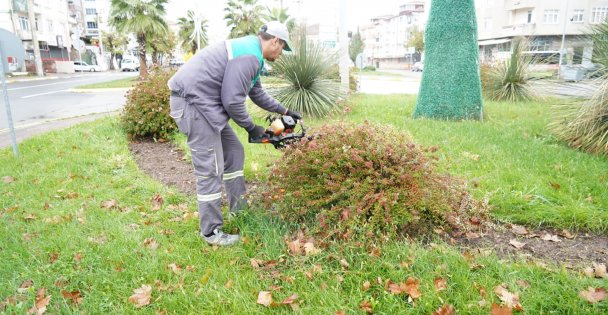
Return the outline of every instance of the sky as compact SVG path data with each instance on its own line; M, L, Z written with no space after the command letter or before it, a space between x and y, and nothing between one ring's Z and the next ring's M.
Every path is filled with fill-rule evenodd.
M208 35L211 42L219 41L225 39L229 32L226 23L223 19L224 14L223 10L228 0L170 0L167 9L167 16L169 20L175 21L180 17L186 16L186 11L190 9L201 13L208 21ZM378 0L374 1L366 0L345 0L348 10L347 25L350 30L356 31L358 25L366 24L372 17L385 14L397 14L399 5L404 3L406 0ZM288 8L288 11L291 15L300 19L306 19L309 23L313 23L317 22L321 19L325 20L330 19L337 21L339 17L339 8L340 0L283 0L283 6ZM275 7L280 7L280 0L258 0L261 5Z

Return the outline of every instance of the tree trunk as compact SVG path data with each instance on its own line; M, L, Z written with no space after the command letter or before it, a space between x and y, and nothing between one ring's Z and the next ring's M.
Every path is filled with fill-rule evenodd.
M154 51L152 53L152 62L154 65L158 65L159 57L158 59L159 55L158 57L158 52Z
M477 38L477 22L475 12L474 0L432 0L429 18L425 32L425 58L421 84L416 106L413 117L422 117L453 120L472 119L482 120L483 116L483 107L479 69L479 52Z
M111 53L110 63L109 68L109 70L116 70L114 66L115 53Z
M148 74L146 60L146 37L144 33L140 33L137 37L137 41L139 45L138 49L139 55L140 66L139 71L139 75L140 79L144 79L146 78Z

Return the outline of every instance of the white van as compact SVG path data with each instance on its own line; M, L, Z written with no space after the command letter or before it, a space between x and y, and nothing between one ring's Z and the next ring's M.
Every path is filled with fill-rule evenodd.
M123 71L139 71L139 65L140 67L139 61L138 61L134 59L124 59L121 61L121 65L120 70Z

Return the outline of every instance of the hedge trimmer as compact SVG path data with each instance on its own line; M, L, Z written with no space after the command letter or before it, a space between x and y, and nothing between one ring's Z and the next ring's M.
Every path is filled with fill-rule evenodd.
M258 139L251 139L249 143L268 143L273 145L277 149L283 148L298 141L305 136L306 129L301 119L299 120L295 119L291 116L285 115L270 115L265 118L269 123L269 127L267 128L264 136ZM296 128L300 125L297 131Z

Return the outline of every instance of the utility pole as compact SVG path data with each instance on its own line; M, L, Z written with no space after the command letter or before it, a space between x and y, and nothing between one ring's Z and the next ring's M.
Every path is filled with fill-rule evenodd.
M99 39L99 44L100 52L102 63L103 64L99 66L105 67L106 60L105 59L103 47L102 36L101 27L99 18L99 14L96 10L96 18L98 31Z
M340 15L339 38L339 50L340 58L339 69L341 80L341 91L345 93L349 93L349 66L350 60L348 50L348 43L347 16L348 18L347 9L348 0L340 0Z
M34 5L33 0L27 0L28 16L29 21L32 35L32 40L34 53L36 72L39 77L44 75L43 71L41 55L39 45L37 34L37 29L34 27L36 26L35 19Z
M558 68L559 70L558 78L563 77L562 64L564 52L565 38L566 30L568 19L568 0L565 0L566 4L565 3L564 21L562 37L559 58Z
M3 45L0 40L0 80L4 97L4 101L7 114L7 119L12 141L14 155L17 159L19 156L19 152L17 143L16 139L15 128L14 128L12 115L8 93L5 78L4 71L5 67L4 60L4 56L2 55Z

